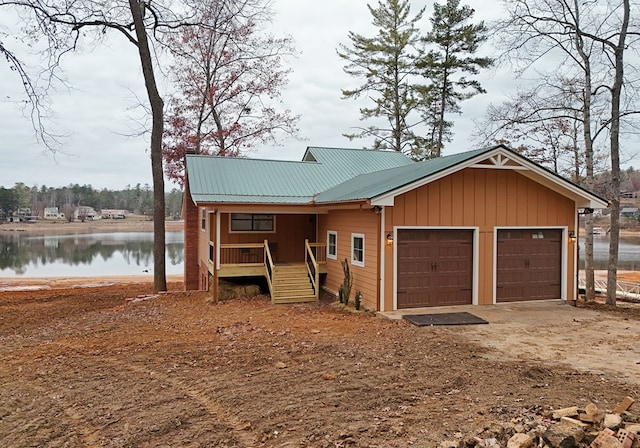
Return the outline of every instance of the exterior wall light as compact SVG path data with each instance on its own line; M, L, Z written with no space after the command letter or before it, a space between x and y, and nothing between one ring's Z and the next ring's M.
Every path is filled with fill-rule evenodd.
M575 243L577 238L575 233L574 231L570 231L569 234L569 238L572 243Z
M388 233L386 236L386 239L387 245L392 245L393 243L393 235L392 233Z

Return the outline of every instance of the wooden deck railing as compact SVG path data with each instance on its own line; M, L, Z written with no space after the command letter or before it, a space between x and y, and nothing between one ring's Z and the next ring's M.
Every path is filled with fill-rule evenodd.
M309 276L313 288L317 300L319 297L319 267L315 257L314 252L307 238L305 241L305 259Z
M313 254L318 264L322 264L326 263L326 243L308 243Z
M242 244L220 244L220 265L237 265L260 264L264 264L264 243L246 243Z
M265 239L263 245L263 256L265 263L265 272L268 284L269 290L273 295L273 283L274 265L269 247L268 240Z

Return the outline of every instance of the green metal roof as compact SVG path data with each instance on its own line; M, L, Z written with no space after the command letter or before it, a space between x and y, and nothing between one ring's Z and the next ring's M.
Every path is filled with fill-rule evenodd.
M240 158L232 158L188 155L186 159L189 187L193 200L197 203L293 204L323 204L366 200L380 198L413 183L430 177L459 165L473 164L481 159L485 154L500 148L526 163L527 159L501 144L416 163L397 152L368 150L308 147L301 162ZM578 195L600 205L606 206L606 201L583 188L574 184L555 173L529 160L539 172Z
M370 199L391 191L459 164L495 148L489 147L462 153L455 154L412 164L411 166L399 167L378 172L360 175L343 183L323 192L317 197L316 202L321 203L340 202Z
M385 170L401 166L413 165L412 161L400 153L385 151L308 147L303 162L187 155L186 162L190 192L195 202L296 204L309 203L320 193L363 173Z

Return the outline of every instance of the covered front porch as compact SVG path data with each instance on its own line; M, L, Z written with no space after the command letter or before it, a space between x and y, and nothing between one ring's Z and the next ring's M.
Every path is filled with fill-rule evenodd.
M217 279L240 277L264 276L267 281L273 303L287 303L313 301L318 300L320 285L320 274L326 274L326 243L304 241L304 262L296 262L274 261L273 248L267 239L260 243L220 244L220 264L214 275L214 282L217 286Z
M261 210L260 213L236 212L219 210L214 213L209 214L208 237L209 254L207 268L213 283L213 293L217 296L218 279L261 276L266 279L273 303L284 303L314 301L318 299L320 286L320 275L326 273L326 242L317 242L316 214L302 213L267 213Z

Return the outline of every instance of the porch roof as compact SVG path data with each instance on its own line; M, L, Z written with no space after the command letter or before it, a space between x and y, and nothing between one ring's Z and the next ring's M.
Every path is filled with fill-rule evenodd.
M320 193L363 173L377 172L401 166L413 165L412 161L400 153L387 151L309 147L305 153L302 161L289 161L188 155L186 159L189 187L193 200L197 203L255 203L278 204L305 204L311 202Z

